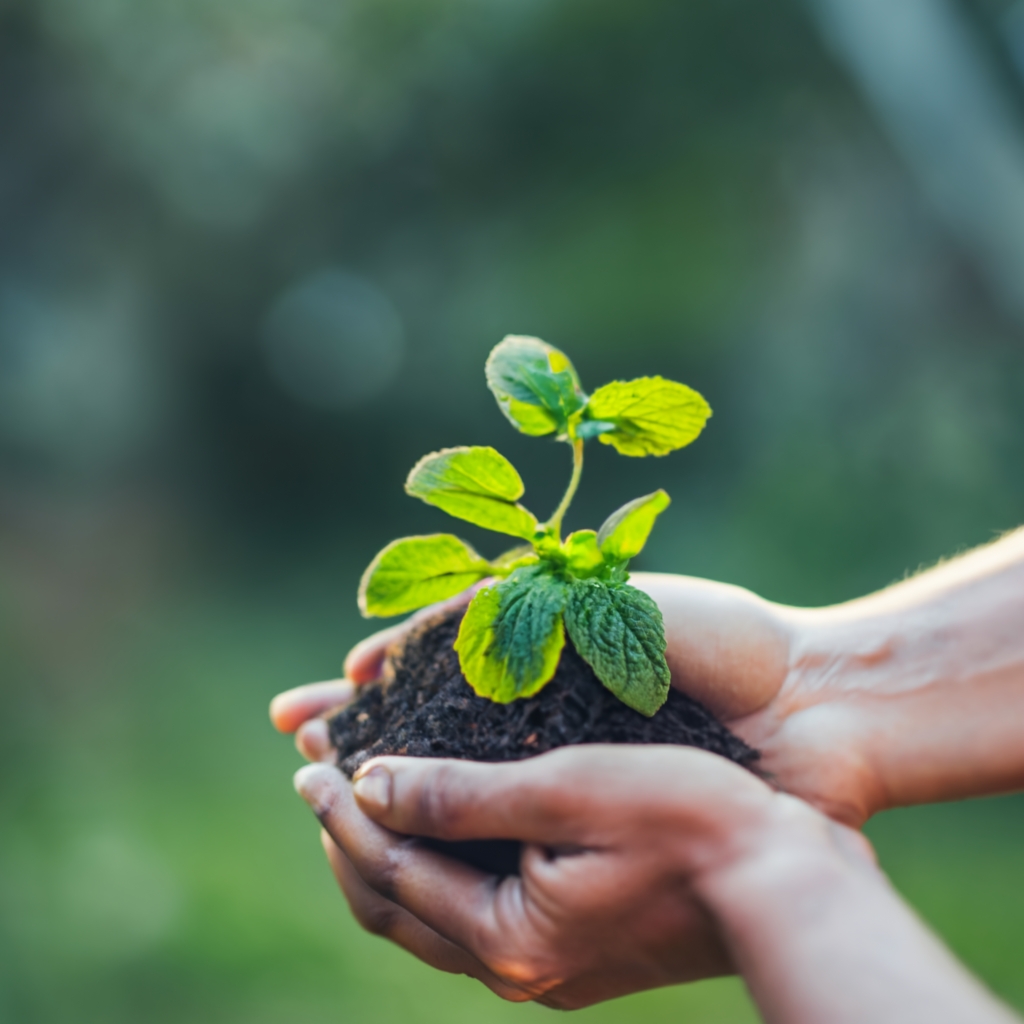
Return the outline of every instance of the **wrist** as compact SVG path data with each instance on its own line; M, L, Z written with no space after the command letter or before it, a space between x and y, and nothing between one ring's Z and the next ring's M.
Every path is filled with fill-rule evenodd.
M787 666L777 697L764 712L734 724L735 731L763 753L762 767L787 791L796 793L830 818L857 828L874 814L893 805L887 788L885 759L892 747L892 719L903 714L898 681L904 656L898 637L883 623L862 619L849 608L802 609L775 605L774 612L787 639Z
M889 885L875 864L870 846L861 834L832 822L800 800L780 794L775 797L773 810L759 827L749 830L694 881L695 890L734 954L758 937L791 932L848 894Z
M715 924L735 970L740 973L765 1020L798 1024L922 1021L973 1021L1006 1024L1015 1019L961 967L894 892L887 880L852 840L855 834L821 818L804 805L804 815L784 814L765 831L756 847L706 873L696 887Z
M787 789L796 791L832 817L857 825L879 811L900 806L993 794L1021 787L1024 769L1019 723L1024 706L1023 646L1002 636L1005 624L994 613L985 629L966 623L940 599L923 606L898 600L900 588L833 608L809 610L785 609L792 631L790 665L775 711L773 728L789 761L780 775ZM742 737L757 746L759 737L749 738L740 728ZM765 762L769 771L777 771L769 755Z

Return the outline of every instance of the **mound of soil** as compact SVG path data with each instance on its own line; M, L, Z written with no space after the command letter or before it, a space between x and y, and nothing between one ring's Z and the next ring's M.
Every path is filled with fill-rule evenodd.
M760 754L733 734L698 702L673 689L665 705L650 719L627 707L605 688L568 640L554 678L536 696L502 705L476 695L462 675L454 645L463 613L460 609L426 621L389 652L383 683L364 686L356 700L329 721L331 740L339 752L340 768L350 777L367 759L384 754L454 758L493 762L521 760L562 746L581 743L680 744L712 751L751 770ZM506 875L518 871L519 844L501 841L448 844L431 841L430 845L483 868Z

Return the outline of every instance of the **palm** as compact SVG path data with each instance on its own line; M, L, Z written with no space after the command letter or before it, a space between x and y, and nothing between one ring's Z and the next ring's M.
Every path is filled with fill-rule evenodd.
M794 648L795 621L809 613L772 604L743 589L700 579L657 574L637 574L633 581L653 596L663 611L669 648L667 654L676 687L701 701L742 738L761 752L760 767L777 787L800 797L842 823L859 827L870 814L872 783L855 747L860 709L871 699L869 694L850 692L839 684L810 686L800 668L801 653Z
M807 688L791 664L794 656L786 617L801 613L773 605L740 588L687 577L640 573L632 581L653 596L663 611L673 685L702 702L741 737L761 752L760 768L781 789L803 798L836 820L858 827L870 814L871 781L854 747L859 708L868 697L833 687ZM300 688L277 697L271 711L276 725L286 732L298 731L299 749L313 761L333 758L325 727L320 716L350 699L355 686L377 679L388 646L422 615L370 637L353 649L346 662L347 679ZM461 596L445 605L451 608L469 599Z
M860 827L872 812L871 781L865 764L857 754L853 743L856 718L855 709L848 708L840 695L833 693L801 693L795 688L782 692L760 711L726 723L742 738L761 752L759 766L777 787L806 801L833 819L849 826Z

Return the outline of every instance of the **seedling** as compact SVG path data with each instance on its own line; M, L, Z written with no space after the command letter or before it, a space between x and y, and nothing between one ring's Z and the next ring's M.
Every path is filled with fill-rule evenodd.
M389 543L370 563L359 585L359 607L365 616L395 616L449 598L490 577L498 580L477 591L463 617L455 646L463 674L477 694L503 704L535 694L554 677L567 632L580 655L609 690L630 707L651 717L667 699L670 681L662 617L652 598L628 584L627 563L643 549L658 515L671 503L664 489L631 501L610 516L598 531L578 530L562 540L562 522L581 480L585 441L595 438L626 456L663 456L694 441L712 413L703 396L685 385L656 376L609 383L588 396L567 356L535 337L508 336L491 353L486 364L486 380L503 413L520 432L532 436L551 436L572 446L573 470L566 492L551 517L544 523L519 503L525 488L515 467L492 447L457 447L429 454L416 463L405 482L406 492L465 521L527 542L489 561L452 533L409 537Z

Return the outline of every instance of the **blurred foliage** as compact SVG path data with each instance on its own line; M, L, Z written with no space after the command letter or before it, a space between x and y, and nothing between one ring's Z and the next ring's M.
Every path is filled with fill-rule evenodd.
M567 468L563 449L517 437L495 407L482 379L485 353L506 332L541 335L571 353L586 386L655 372L690 383L707 396L716 413L698 444L663 461L622 459L596 445L568 528L597 525L624 497L664 486L674 498L644 554L643 566L731 580L783 601L818 604L853 597L1024 520L1024 338L970 254L940 221L797 0L643 0L627 5L599 0L150 0L0 0L0 692L0 1021L62 1021L497 1021L545 1016L540 1008L504 1006L466 980L437 976L354 928L322 862L314 825L288 785L298 755L266 725L264 704L277 689L334 673L346 648L365 628L354 611L358 572L389 537L443 528L444 515L402 495L403 476L422 451L451 444L493 444L523 469L530 508L554 507ZM1010 952L1021 944L1019 799L888 814L871 829L897 882L975 970L1021 1007L1024 995ZM753 1021L739 984L726 981L662 992L581 1014L583 1020ZM1014 4L963 3L1016 107ZM468 527L466 538L495 555L485 535Z

